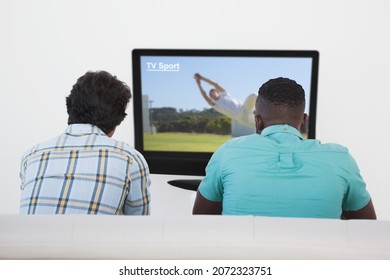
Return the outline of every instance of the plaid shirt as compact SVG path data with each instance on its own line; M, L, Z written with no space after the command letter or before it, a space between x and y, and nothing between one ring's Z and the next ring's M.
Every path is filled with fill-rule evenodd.
M51 140L39 144L25 153L22 159L20 176L22 193L20 208L21 214L114 214L137 215L148 215L150 207L150 195L149 191L150 181L149 170L146 162L142 155L133 148L123 142L119 142L107 137L105 133L95 126L87 124L70 124L65 133Z

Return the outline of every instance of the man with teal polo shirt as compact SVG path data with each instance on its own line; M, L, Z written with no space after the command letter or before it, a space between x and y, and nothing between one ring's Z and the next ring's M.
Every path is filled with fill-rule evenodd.
M317 140L304 140L298 129L307 122L308 116L304 113L305 103L304 89L294 81L286 78L277 78L270 80L260 87L256 103L256 134L235 138L222 145L213 155L206 169L206 175L199 187L193 210L193 214L253 215L264 216L348 219L376 219L374 207L369 193L355 161L344 146L336 144L322 144Z

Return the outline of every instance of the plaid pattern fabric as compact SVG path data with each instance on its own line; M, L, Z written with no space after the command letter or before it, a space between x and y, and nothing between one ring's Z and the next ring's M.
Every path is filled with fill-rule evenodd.
M37 145L25 153L22 159L20 173L22 194L20 208L21 214L114 214L137 215L148 215L150 211L150 194L149 190L150 182L149 171L146 161L140 153L125 143L113 140L105 135L98 127L87 124L70 124L65 133L51 140Z

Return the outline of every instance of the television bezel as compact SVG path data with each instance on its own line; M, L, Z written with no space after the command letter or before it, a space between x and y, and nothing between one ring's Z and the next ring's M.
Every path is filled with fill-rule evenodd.
M161 56L220 57L288 57L295 58L304 57L312 59L309 113L308 135L308 139L315 139L316 131L317 90L318 86L319 56L318 50L238 50L204 49L132 49L132 66L133 88L132 92L133 96L134 130L134 146L145 158L149 166L150 173L155 174L188 175L205 176L205 168L213 153L209 152L186 152L156 151L145 151L143 142L142 90L141 77L141 57L148 56Z

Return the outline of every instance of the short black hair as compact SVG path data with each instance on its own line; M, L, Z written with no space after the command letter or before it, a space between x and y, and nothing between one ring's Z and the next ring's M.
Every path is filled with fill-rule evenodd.
M261 86L258 92L258 98L260 98L268 104L268 106L272 107L278 111L285 111L289 109L304 109L305 105L305 93L303 88L295 81L288 78L278 77L280 78L271 79L265 83Z
M66 99L67 112L69 116L68 120L68 124L85 123L95 125L101 129L106 134L110 132L123 121L127 114L125 112L131 96L130 88L116 77L105 71L99 71L95 72L88 72L79 78L73 87L70 94Z

